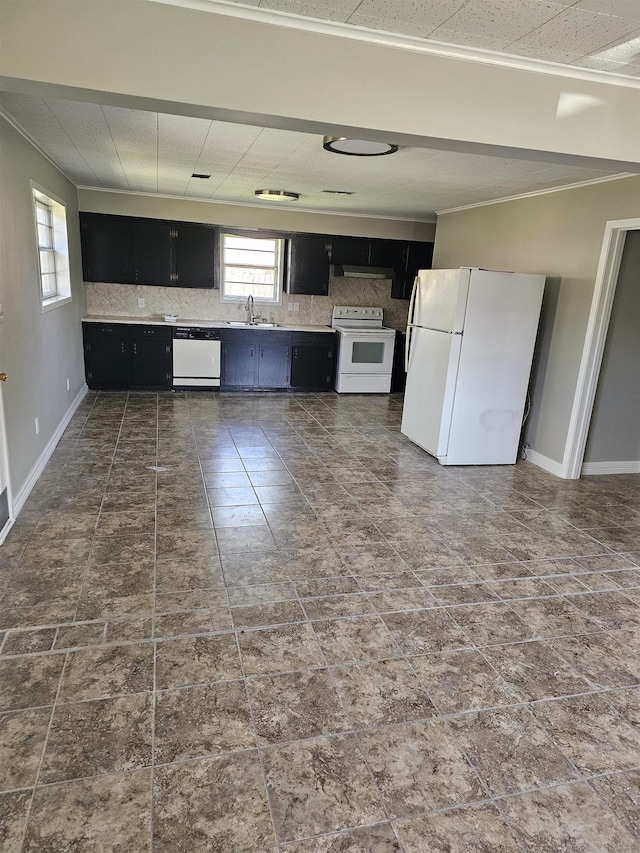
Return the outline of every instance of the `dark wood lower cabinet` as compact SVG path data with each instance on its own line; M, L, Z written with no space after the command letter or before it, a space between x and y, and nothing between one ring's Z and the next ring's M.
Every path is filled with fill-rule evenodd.
M163 326L140 326L125 324L101 324L84 323L83 327L86 381L89 387L96 390L139 389L162 390L171 388L171 329Z
M221 329L221 389L226 390L331 390L334 381L336 337L334 332L305 332L282 329L265 330L258 327L244 329ZM123 390L130 389L167 390L172 388L172 331L170 326L117 323L83 323L86 382L93 390Z

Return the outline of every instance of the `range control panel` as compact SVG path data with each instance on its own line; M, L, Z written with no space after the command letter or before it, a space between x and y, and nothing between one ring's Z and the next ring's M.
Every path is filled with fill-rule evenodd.
M383 316L383 309L380 307L341 306L340 306L334 306L333 311L333 320L374 320L382 322Z

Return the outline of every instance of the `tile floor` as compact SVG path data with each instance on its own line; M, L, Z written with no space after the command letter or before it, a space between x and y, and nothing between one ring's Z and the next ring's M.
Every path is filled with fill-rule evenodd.
M43 851L158 853L209 851L353 852L622 853L640 850L640 476L594 477L566 483L526 463L508 467L444 469L400 436L401 399L397 396L90 394L81 405L0 553L0 847L4 853Z

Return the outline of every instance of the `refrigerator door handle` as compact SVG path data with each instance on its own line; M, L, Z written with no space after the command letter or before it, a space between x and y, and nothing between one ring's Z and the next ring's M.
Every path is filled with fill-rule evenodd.
M408 310L408 316L405 341L405 363L404 368L406 374L408 371L411 331L410 331L413 327L413 315L417 290L419 281L419 276L415 276L414 282Z

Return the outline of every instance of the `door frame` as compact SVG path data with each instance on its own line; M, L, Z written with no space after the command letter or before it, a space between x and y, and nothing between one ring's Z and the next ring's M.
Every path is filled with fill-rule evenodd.
M605 229L579 372L563 458L561 476L568 479L580 479L585 450L609 325L626 236L629 231L640 229L640 218L606 221Z
M5 526L0 531L0 546L13 526L14 520L12 494L10 481L8 459L8 452L6 434L6 424L4 416L2 383L0 383L0 487L4 484L7 491L9 518Z

